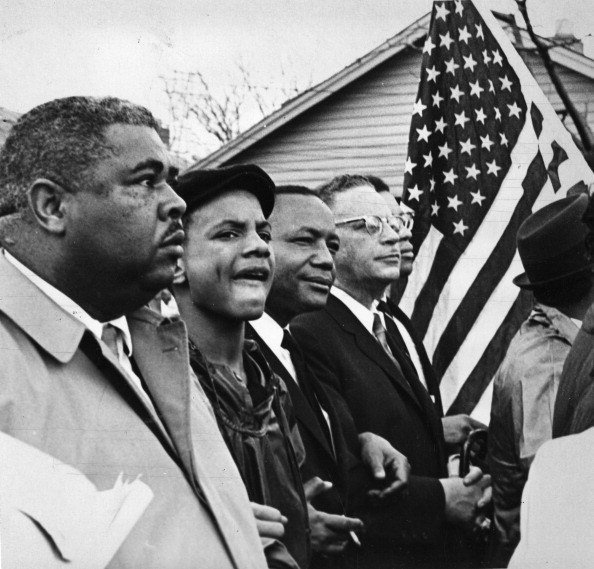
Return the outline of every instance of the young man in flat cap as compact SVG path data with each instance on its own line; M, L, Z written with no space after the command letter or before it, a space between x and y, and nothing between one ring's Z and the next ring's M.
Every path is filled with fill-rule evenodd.
M517 234L518 249L525 271L514 279L514 283L522 289L532 291L536 301L531 313L511 342L506 355L494 379L494 384L490 426L489 453L493 484L493 498L498 546L493 560L497 566L506 565L520 537L520 509L522 494L531 464L539 447L552 436L553 411L563 365L575 339L585 313L594 300L594 291L591 264L586 254L585 239L588 230L581 220L588 203L586 194L557 200L537 211L525 220Z
M271 370L255 342L244 340L245 321L261 317L273 278L274 260L269 244L271 237L268 219L274 204L274 184L265 172L256 166L247 165L190 172L180 179L177 190L188 203L186 218L187 234L183 264L186 282L175 287L176 300L189 331L191 364L213 405L221 430L241 472L252 502L276 507L287 518L283 542L292 558L273 546L267 549L270 567L307 567L311 558L306 496L301 480L300 467L304 460L304 451L285 386Z

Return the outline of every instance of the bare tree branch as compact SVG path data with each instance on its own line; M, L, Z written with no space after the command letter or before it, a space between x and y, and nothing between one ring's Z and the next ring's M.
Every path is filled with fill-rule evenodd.
M555 88L568 113L571 117L581 140L583 148L586 153L591 153L594 147L594 135L586 122L573 103L564 85L559 76L549 53L550 48L534 31L527 9L527 0L516 0L519 9L525 21L528 33L543 61L544 65Z

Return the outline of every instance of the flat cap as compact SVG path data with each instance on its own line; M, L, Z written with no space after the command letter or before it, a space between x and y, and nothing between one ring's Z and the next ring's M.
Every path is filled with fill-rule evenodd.
M275 196L275 184L265 171L255 165L248 164L244 165L236 165L212 169L200 169L187 172L180 176L174 189L187 203L187 211L190 212L197 207L210 201L226 191L235 190L245 190L256 196L260 203L264 216L268 218L274 206Z

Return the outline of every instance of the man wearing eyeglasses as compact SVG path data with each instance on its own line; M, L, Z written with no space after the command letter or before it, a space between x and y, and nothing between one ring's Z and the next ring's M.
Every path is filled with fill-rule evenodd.
M460 453L460 446L465 442L468 435L472 430L488 427L465 413L449 416L444 416L437 377L421 340L417 335L409 318L397 305L404 287L402 287L400 292L393 290L406 282L413 270L414 253L411 241L414 222L414 211L403 204L399 204L390 191L389 186L380 178L370 175L368 179L389 207L392 215L402 218L403 229L399 233L399 241L401 253L401 261L399 278L388 287L378 307L382 312L393 320L396 325L400 340L400 347L404 352L405 368L410 373L417 377L428 391L442 419L445 439L450 453Z
M397 530L386 525L383 529L383 542L377 545L378 557L376 567L386 566L381 554L382 548L388 546L399 548L402 567L438 567L449 561L444 553L449 524L469 526L475 521L476 507L481 505L484 490L490 480L475 468L465 479L448 478L444 435L440 416L426 389L407 378L397 357L392 335L386 329L386 318L377 307L387 287L399 277L401 264L400 233L406 229L403 217L394 215L366 177L342 175L319 188L319 195L333 212L341 245L335 257L336 280L325 310L299 316L291 322L290 328L308 358L315 374L341 397L351 412L359 432L370 431L384 437L398 450L408 457L411 467L408 491L403 494L397 506L411 523Z

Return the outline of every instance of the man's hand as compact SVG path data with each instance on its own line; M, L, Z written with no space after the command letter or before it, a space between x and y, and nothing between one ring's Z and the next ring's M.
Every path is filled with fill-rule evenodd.
M478 510L487 505L490 500L490 491L491 479L490 475L483 475L482 471L476 467L472 467L470 471L464 479L454 477L439 479L444 489L446 506L445 509L446 519L450 522L467 526L477 522L482 517Z
M473 430L481 428L487 428L487 426L475 419L465 414L460 414L458 415L442 417L442 422L446 444L464 444L469 433Z
M333 487L331 483L322 481L319 477L315 477L304 483L305 496L308 502L309 523L311 532L311 542L313 551L320 554L333 555L341 553L346 547L351 538L350 533L363 528L361 520L338 515L329 514L316 510L310 503L315 497Z
M262 538L280 539L284 534L284 526L288 521L286 517L282 515L280 511L272 507L252 502L251 503L252 509L256 522L259 536Z
M410 472L410 465L407 458L399 452L385 439L373 433L366 432L359 434L359 440L361 447L361 459L371 472L376 480L385 483L386 487L381 490L370 490L368 494L374 497L383 498L405 487L408 483Z

